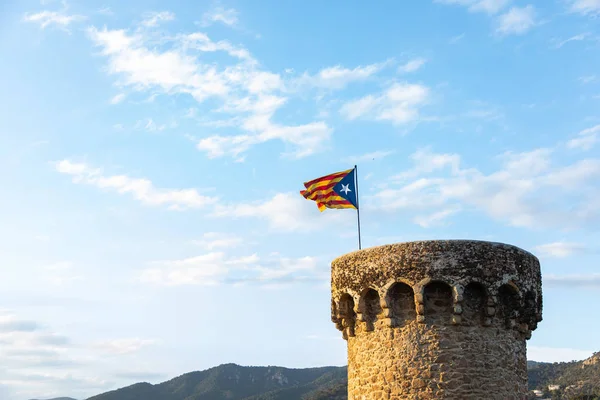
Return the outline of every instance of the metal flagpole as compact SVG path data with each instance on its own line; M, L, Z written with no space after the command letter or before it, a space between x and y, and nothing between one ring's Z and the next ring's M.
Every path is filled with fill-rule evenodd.
M362 249L361 240L361 236L360 215L359 199L358 186L358 177L357 166L356 164L354 168L355 172L355 178L356 198L357 217L358 219L358 232L359 250Z

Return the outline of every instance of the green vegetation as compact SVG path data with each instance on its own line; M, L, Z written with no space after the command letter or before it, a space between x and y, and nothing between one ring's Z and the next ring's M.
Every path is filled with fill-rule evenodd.
M87 400L271 400L347 400L347 367L332 367L297 369L291 369L279 367L244 367L233 364L226 364L206 370L188 373L159 384L140 383L93 397ZM542 398L550 398L554 400L600 400L600 352L587 360L576 362L548 363L528 362L529 390L541 390L543 394ZM539 399L530 391L530 399ZM75 400L68 398L60 398L55 400Z
M595 354L587 360L576 362L548 363L528 363L529 375L529 386L530 390L536 389L542 391L545 396L542 397L560 400L600 400L600 352Z
M188 373L157 385L152 385L148 383L141 383L121 389L92 397L88 400L222 400L323 400L327 399L336 400L346 399L346 367L331 367L300 369L290 369L278 367L243 367L233 364L226 364L205 371Z

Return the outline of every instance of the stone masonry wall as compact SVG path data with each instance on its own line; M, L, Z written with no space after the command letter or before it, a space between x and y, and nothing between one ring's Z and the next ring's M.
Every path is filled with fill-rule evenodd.
M502 244L476 241L428 241L397 244L363 250L340 257L332 263L332 320L348 342L348 400L387 399L525 399L527 390L526 341L541 319L541 275L538 260L533 255L515 247Z
M509 400L526 398L527 386L525 341L498 329L482 330L471 327L444 327L434 328L413 322L402 328L388 329L382 327L366 335L360 333L348 339L348 400L377 399L429 399L486 400L490 399Z

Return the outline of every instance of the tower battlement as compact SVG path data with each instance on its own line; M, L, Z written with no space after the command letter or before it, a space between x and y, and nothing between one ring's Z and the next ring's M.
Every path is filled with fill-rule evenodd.
M542 294L540 265L538 259L530 253L510 245L481 241L452 240L448 241L424 241L393 244L357 251L335 259L332 263L331 288L332 292L331 311L332 320L348 342L349 386L349 399L400 398L522 399L527 392L526 343L542 318Z

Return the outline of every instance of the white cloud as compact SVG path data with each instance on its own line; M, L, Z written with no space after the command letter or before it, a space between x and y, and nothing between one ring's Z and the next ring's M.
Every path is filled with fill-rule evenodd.
M484 12L488 14L495 14L502 10L509 4L510 4L511 0L478 0L472 4L469 8L470 11L475 12Z
M43 266L42 278L48 282L53 285L62 286L74 282L80 281L84 279L83 276L79 275L73 267L73 263L64 261Z
M279 264L274 268L259 267L255 270L259 273L257 279L262 281L267 280L280 280L293 274L299 272L311 272L315 270L317 266L317 258L307 256L298 259L282 258L279 260Z
M208 26L215 22L219 22L224 24L228 26L233 26L237 25L239 21L238 18L239 12L232 8L226 9L222 7L217 7L212 10L204 13L202 17L202 22L200 23L204 26Z
M110 100L110 104L114 104L113 105L121 103L124 99L125 99L126 95L122 93L116 95Z
M540 245L534 248L542 254L548 257L553 257L562 258L585 251L585 246L580 243L558 242L549 243Z
M201 194L195 189L170 189L156 188L150 180L142 178L132 178L125 175L115 175L109 176L103 175L102 170L93 168L83 163L75 163L68 160L63 160L55 163L55 167L58 172L73 176L73 183L87 184L102 189L114 191L120 194L130 194L137 200L145 204L154 206L165 205L170 209L174 209L178 210L192 208L202 208L207 206L216 202L218 198L206 196Z
M197 99L204 99L210 96L221 95L227 93L228 89L224 80L216 71L214 67L198 65L195 58L175 50L169 50L162 52L155 50L150 50L143 45L143 37L139 35L130 36L123 30L98 30L93 27L89 29L89 35L94 43L103 49L101 53L109 58L108 72L112 74L119 74L125 79L122 84L149 89L157 86L167 92L179 91L189 93Z
M582 83L585 84L595 83L598 82L598 77L595 75L589 75L585 76L582 76L577 79Z
M306 200L298 193L278 193L270 199L256 202L227 205L218 204L215 209L212 215L215 217L236 218L257 218L266 220L272 230L280 232L312 231L323 225L335 226L349 220L335 210L329 210L323 214L319 213L314 202Z
M150 132L159 132L169 128L176 128L178 123L174 122L170 124L163 124L157 123L151 118L144 120L137 120L133 128L133 129L144 130Z
M98 10L97 8L96 13L107 16L113 16L114 14L114 13L110 7L104 7L99 9Z
M587 274L567 275L563 275L545 274L543 277L543 281L544 285L559 287L574 288L578 288L580 287L585 288L596 289L600 289L600 274Z
M227 155L243 161L244 155L252 146L274 140L279 140L287 146L284 155L299 158L321 151L331 135L331 128L324 122L318 121L301 124L284 125L273 121L276 112L288 99L276 94L284 89L283 81L279 74L257 69L258 65L247 50L232 45L226 41L213 42L205 33L182 34L175 37L175 45L170 49L160 50L147 47L145 35L139 33L129 34L125 31L90 28L89 33L91 39L108 59L108 72L121 78L120 85L128 85L134 90L161 90L168 94L182 93L190 95L200 103L210 97L221 100L223 105L217 112L237 114L228 123L244 132L227 136L216 134L200 139L196 148L207 153L210 159ZM191 55L190 50L205 52L224 51L241 63L221 68L214 63L202 63L196 55Z
M560 242L551 243L540 245L535 248L538 251L543 255L550 257L562 258L585 251L585 246L578 243Z
M348 102L342 106L340 110L341 114L346 118L350 120L361 118L379 121L389 121L396 125L404 124L415 121L419 119L419 108L425 104L429 98L430 94L429 88L418 84L400 83L395 83L393 86L378 96L369 95L359 99Z
M224 252L212 252L211 253L179 260L158 261L154 263L160 266L144 270L140 278L142 282L165 285L214 285L220 283L229 273L232 267L238 267L243 264L254 265L259 259L255 256L236 258L228 258Z
M594 16L600 14L600 0L568 0L570 4L570 11L584 15L590 15Z
M374 160L380 160L389 156L396 152L392 150L379 150L377 151L371 152L360 155L354 156L345 157L343 160L344 162L357 164L362 162L366 162Z
M0 387L7 386L19 395L15 397L2 397L7 393L0 391L0 398L5 399L40 398L47 396L53 397L63 394L66 387L71 393L79 398L87 398L93 394L106 391L109 385L114 384L101 379L89 376L88 361L93 359L87 347L73 341L69 338L53 332L38 322L21 319L8 310L0 310L0 364L4 367L0 373Z
M314 75L310 75L305 72L294 84L301 87L304 86L337 90L342 89L352 82L363 81L379 72L387 66L390 62L384 62L363 66L359 66L352 69L347 68L340 65L324 68Z
M460 211L458 208L449 208L426 215L418 215L413 218L413 222L420 226L424 228L428 228L433 226L442 225L444 221L452 215Z
M426 153L422 156L413 155L414 167L385 182L378 193L365 199L368 206L390 211L405 210L426 212L457 207L463 210L475 209L512 226L535 228L551 226L570 228L582 226L596 226L600 218L600 207L596 199L600 193L592 183L600 177L600 159L581 160L570 165L554 166L550 158L552 152L548 149L538 149L520 153L505 153L498 158L502 163L502 169L486 174L474 168L460 168L460 160L457 155L431 154ZM440 160L430 166L432 160Z
M443 4L452 5L458 5L467 7L470 12L484 12L488 14L496 14L504 8L509 4L510 4L511 0L435 0L435 2Z
M235 235L223 233L213 232L208 232L203 234L201 239L192 241L194 244L204 248L208 250L213 250L223 248L223 249L236 247L243 243L243 238Z
M43 30L48 26L55 25L62 29L66 30L68 26L75 22L82 21L86 19L86 17L81 15L69 15L64 12L66 11L50 11L47 10L36 13L28 13L24 15L23 20L27 22L38 23Z
M228 136L216 135L201 139L197 145L197 149L207 152L210 158L217 158L229 154L239 159L241 153L245 152L253 145L273 140L279 140L286 144L292 145L292 150L283 154L295 158L302 158L324 150L324 146L331 136L332 129L324 122L315 122L303 125L293 126L281 125L271 122L269 114L257 114L243 121L242 127L253 134Z
M415 58L400 66L399 65L398 71L402 73L407 73L414 72L420 69L427 61L426 59L422 58Z
M590 34L585 33L576 35L564 40L555 40L555 44L554 47L558 49L562 47L566 44L570 42L577 41L582 41L586 39L589 35Z
M153 339L129 338L122 338L120 339L115 339L106 341L102 341L95 344L94 343L94 347L102 351L110 354L121 355L127 354L134 353L140 350L145 347L156 344L158 342Z
M394 181L401 181L418 176L419 175L426 174L443 169L449 166L454 174L460 170L460 156L457 154L442 154L433 152L429 146L425 148L421 148L409 156L414 164L414 168L403 172L391 178Z
M4 310L0 310L0 334L11 334L17 332L31 332L39 330L40 326L36 322L18 319L16 315L8 313Z
M146 13L143 20L140 24L146 27L154 27L158 26L161 22L166 21L171 21L175 19L175 15L173 13L166 11L160 12L154 12Z
M556 362L568 362L576 360L577 361L586 359L593 355L594 351L590 350L584 350L568 348L555 348L549 347L527 346L527 359L532 361L553 363Z
M297 259L284 257L274 254L264 259L255 254L247 256L229 256L222 252L212 252L203 255L177 260L160 261L153 263L158 266L143 270L140 280L146 283L169 286L194 285L243 284L250 283L266 285L290 283L296 281L314 280L322 277L317 268L317 259L313 257L302 257Z
M464 33L457 35L450 38L449 43L453 45L454 44L456 44L462 40L467 35Z
M510 34L519 35L524 34L536 25L537 25L535 8L532 5L528 5L524 7L513 7L505 13L498 17L496 32L501 35L512 35Z
M233 57L238 58L253 63L257 63L257 62L246 49L232 45L229 41L223 40L216 42L212 41L205 33L199 32L180 36L182 43L186 47L206 52L224 51Z
M567 148L586 150L590 150L600 139L600 125L596 125L596 126L583 130L576 137L572 139L567 142Z

